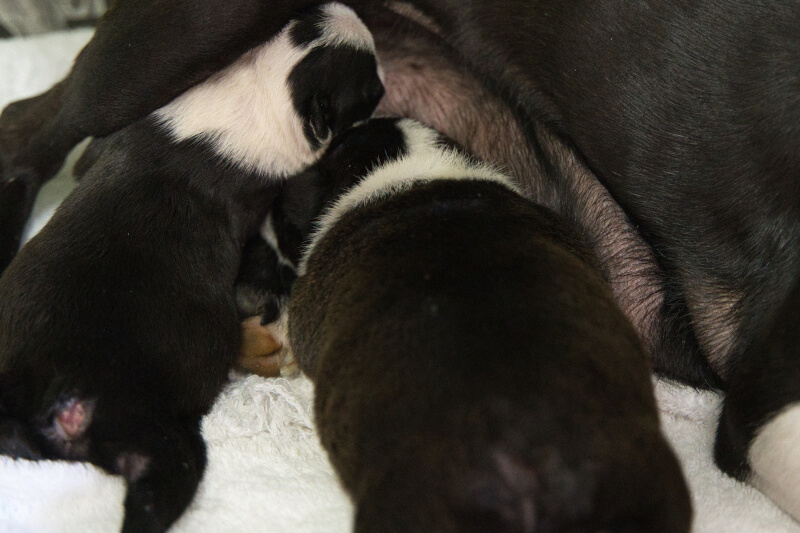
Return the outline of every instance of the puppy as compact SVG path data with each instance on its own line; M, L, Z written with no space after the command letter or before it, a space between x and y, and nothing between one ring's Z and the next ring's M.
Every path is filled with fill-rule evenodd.
M95 145L86 175L43 230L23 248L0 278L0 452L16 457L89 461L128 481L123 532L165 531L188 505L203 474L206 459L199 421L211 406L238 354L240 331L234 288L244 242L255 232L282 180L315 161L336 133L371 114L382 94L370 33L350 9L330 3L300 15L273 38L252 49L228 67L159 110Z
M291 235L307 236L288 308L288 335L297 363L316 383L315 415L321 439L337 472L356 505L355 532L483 532L607 531L687 532L691 521L689 496L676 460L660 431L657 414L647 382L649 364L635 332L616 305L582 239L554 213L523 198L511 179L458 153L428 128L410 120L375 119L338 137L318 165L287 182L272 213L285 256L297 253Z

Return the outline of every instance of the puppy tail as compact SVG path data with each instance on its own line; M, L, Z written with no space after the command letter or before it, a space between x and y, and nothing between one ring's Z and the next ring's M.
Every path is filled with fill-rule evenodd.
M149 421L140 424L130 420L126 423L127 433L121 433L117 421L107 425L100 421L92 426L94 447L90 461L111 472L123 476L128 483L128 491L124 503L125 515L122 528L122 533L159 533L167 530L189 505L196 491L206 466L206 447L201 435L199 417L191 417L185 420Z
M554 466L560 471L564 464L545 465L526 459L523 454L491 446L477 463L467 466L467 461L455 449L451 457L442 455L423 458L416 457L383 473L375 473L379 480L366 478L360 481L369 489L355 495L357 507L354 533L431 533L534 533L552 530L553 518L548 512L549 497L546 493L553 473L542 470Z

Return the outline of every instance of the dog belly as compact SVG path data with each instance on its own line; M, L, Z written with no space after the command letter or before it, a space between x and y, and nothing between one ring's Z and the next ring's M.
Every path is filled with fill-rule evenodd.
M555 53L556 74L540 87L555 100L565 128L609 189L655 249L677 297L676 311L692 318L686 329L693 331L698 348L721 375L726 378L729 364L747 348L767 316L792 288L800 258L796 249L800 238L797 204L799 165L796 148L800 142L796 59L800 46L796 33L800 11L788 5L768 10L747 2L733 2L724 18L712 2L700 2L691 13L668 1L657 5L652 13L622 10L601 1L584 13L578 10L562 18L559 24L575 46L557 48L554 41L545 49ZM616 24L597 24L597 20L614 20ZM637 33L649 24L645 39Z
M484 86L439 38L435 31L395 14L385 12L365 18L375 37L379 61L384 77L386 92L377 113L413 118L443 133L469 152L497 167L514 178L526 196L552 209L574 224L598 258L598 267L609 284L617 302L634 325L648 352L661 354L655 360L659 370L692 382L708 382L701 362L673 365L667 363L676 359L664 346L662 275L650 248L618 204L583 161L560 137L544 126L537 126L531 140L515 115L502 99ZM554 168L560 176L569 176L566 180L554 177Z

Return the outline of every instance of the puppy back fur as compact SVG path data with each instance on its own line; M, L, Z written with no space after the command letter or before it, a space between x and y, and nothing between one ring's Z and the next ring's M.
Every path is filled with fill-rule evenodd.
M687 492L676 461L661 435L649 380L649 367L635 331L617 307L583 242L553 213L526 200L499 179L479 179L485 168L461 157L453 177L425 173L427 156L418 158L417 173L409 172L408 162L421 154L405 145L375 165L354 165L352 160L374 156L357 135L334 146L318 167L339 167L326 158L341 159L362 178L336 196L328 213L395 164L410 178L404 187L365 197L331 218L325 218L305 261L304 271L295 283L289 309L289 335L298 363L317 383L315 410L322 442L357 506L355 531L561 531L592 531L622 524L648 531L688 531L691 516Z

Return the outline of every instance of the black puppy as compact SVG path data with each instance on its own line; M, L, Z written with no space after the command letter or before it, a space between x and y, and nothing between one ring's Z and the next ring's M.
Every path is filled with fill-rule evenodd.
M247 52L232 65L149 116L104 140L85 176L42 231L23 248L0 278L0 452L17 457L86 460L128 480L123 531L164 531L189 504L203 473L206 459L199 424L224 383L238 353L240 332L234 289L243 244L256 230L284 178L315 161L336 133L371 114L384 91L378 78L371 35L352 11L339 4L329 4L302 14L273 39Z
M795 310L800 304L800 208L798 202L800 100L797 96L800 10L796 2L646 0L633 6L610 0L543 0L526 2L462 0L411 0L400 3L347 0L375 31L392 32L394 27L378 24L384 6L409 14L425 31L435 34L459 67L467 69L514 116L510 126L535 161L533 175L513 174L529 195L574 216L583 235L603 226L605 206L624 209L635 237L644 239L656 263L642 297L650 303L642 308L626 308L650 351L657 371L695 385L724 387L727 395L716 445L717 463L728 473L754 482L796 517L800 517L799 458L794 450L800 431L793 422L799 400L797 341L791 332L799 329ZM105 135L137 120L229 62L266 35L273 35L307 0L219 0L138 2L119 0L109 12L67 79L41 96L8 107L0 118L0 155L4 176L0 191L0 223L7 224L1 243L9 256L35 190L52 173L70 147L86 135ZM599 245L618 261L617 271L631 287L641 285L638 255L632 262L612 237ZM618 203L591 207L573 186L588 174L598 177ZM448 122L467 136L475 134L460 123L459 95L431 109L430 121ZM433 77L415 77L415 93L438 103L440 98ZM483 138L485 145L506 145L508 131L498 130L501 136Z
M616 305L583 241L558 216L522 197L511 179L450 149L435 132L409 120L375 119L338 137L318 164L286 184L272 213L283 255L296 256L296 235L308 235L289 306L288 324L291 346L298 364L316 383L315 415L322 442L357 508L355 532L578 532L615 531L676 533L690 530L690 501L676 459L660 432L658 418L648 385L649 363L635 332Z

